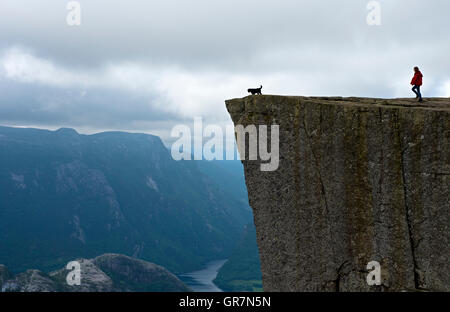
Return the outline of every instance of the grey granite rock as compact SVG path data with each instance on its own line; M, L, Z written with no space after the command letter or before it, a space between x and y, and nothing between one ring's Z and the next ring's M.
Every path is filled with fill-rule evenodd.
M260 170L260 161L243 160L250 204L254 212L263 279L263 286L265 291L450 291L450 231L449 178L450 174L449 123L450 99L442 98L424 99L423 104L411 99L391 99L277 96L263 95L225 101L235 126L280 124L280 164L277 171L265 172ZM371 260L381 263L381 286L369 286L366 281L368 271L366 267Z
M190 289L173 274L163 267L156 264L122 255L116 254L105 254L98 257L93 260L94 264L104 272L110 276L115 286L120 288L121 291L160 291L167 292L190 291Z
M163 267L152 263L123 255L117 254L105 254L94 259L78 259L80 266L80 285L68 285L66 278L71 271L64 268L47 274L37 270L28 270L15 276L9 272L5 266L0 265L0 290L3 292L135 292L139 291L152 292L167 292L190 291L190 289L175 276Z
M94 261L91 259L76 259L80 264L80 269L81 285L73 285L71 286L66 283L66 278L70 271L65 268L54 272L50 273L50 275L54 280L58 281L58 283L64 287L64 291L75 292L110 292L115 290L112 279L108 275L95 265Z
M1 264L0 265L0 290L2 289L3 283L12 278L12 274L10 272L7 267Z

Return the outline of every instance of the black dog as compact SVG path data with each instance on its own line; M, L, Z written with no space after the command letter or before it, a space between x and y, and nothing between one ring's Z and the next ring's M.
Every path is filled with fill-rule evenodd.
M261 90L262 90L262 86L261 84L260 88L254 88L254 89L252 88L248 89L248 93L251 93L253 95L257 94L262 95Z

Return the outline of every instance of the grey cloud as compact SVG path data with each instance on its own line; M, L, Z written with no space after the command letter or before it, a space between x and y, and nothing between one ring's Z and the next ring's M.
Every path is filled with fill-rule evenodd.
M82 8L82 24L79 28L66 26L66 1L56 0L29 1L25 0L1 0L0 5L0 53L13 47L22 47L36 58L50 62L61 73L68 73L69 81L87 76L97 83L83 88L82 83L77 85L51 86L41 82L26 83L2 77L0 67L0 123L31 125L60 125L91 129L140 130L156 129L167 134L172 124L186 121L190 113L194 116L202 112L213 122L224 123L230 121L222 101L227 98L243 96L247 87L263 84L265 93L312 95L372 96L381 97L410 96L409 81L413 66L418 65L423 69L425 80L423 91L427 96L441 96L450 92L450 59L447 54L450 49L448 37L450 4L449 0L379 0L382 10L382 26L369 27L366 22L368 0L329 0L311 1L289 0L230 0L226 1L194 0L111 1L105 0L80 0ZM129 80L138 82L139 89L115 87L118 77L105 77L105 68L119 64L131 64L142 71L124 72ZM160 77L153 70L160 70L165 79L163 88L154 87ZM104 78L112 80L102 85L97 82Z
M186 121L172 113L167 113L158 109L156 105L164 105L164 100L155 96L151 97L132 94L128 92L115 91L108 89L95 88L87 89L66 89L4 81L0 81L0 90L1 98L0 111L0 124L7 124L41 126L48 125L83 128L118 130L123 129L148 130L161 120L172 124Z
M70 27L65 24L65 1L47 0L31 3L23 0L3 0L4 15L0 21L0 42L23 44L34 48L39 56L75 66L89 66L124 60L131 60L196 67L202 66L236 68L244 66L260 53L274 48L295 47L300 52L311 47L318 47L326 51L340 50L349 53L359 44L354 41L363 38L367 47L394 44L416 47L419 38L422 46L439 43L448 45L445 29L449 29L449 18L450 4L447 0L423 1L393 1L380 0L382 7L382 26L377 28L368 27L366 23L366 1L354 0L344 0L300 1L296 0L222 1L197 0L183 1L175 0L153 1L110 1L104 0L90 1L80 0L82 7L82 27Z

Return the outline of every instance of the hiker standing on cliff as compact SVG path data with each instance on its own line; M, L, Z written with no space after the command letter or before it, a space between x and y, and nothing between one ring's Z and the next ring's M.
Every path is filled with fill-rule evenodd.
M422 85L422 78L423 76L418 67L414 67L414 71L415 73L413 79L412 77L411 85L413 85L412 91L416 94L416 98L419 98L419 102L422 102L422 98L420 90L420 88Z

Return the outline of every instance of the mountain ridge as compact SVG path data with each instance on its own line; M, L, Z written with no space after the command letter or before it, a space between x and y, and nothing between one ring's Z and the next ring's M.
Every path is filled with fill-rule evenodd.
M73 258L91 258L107 252L121 253L157 263L176 273L182 273L198 269L207 261L223 258L229 255L244 226L251 218L251 212L241 196L237 197L225 191L218 180L201 172L196 163L187 161L175 162L159 137L142 133L106 132L90 135L79 134L74 130L64 128L54 131L35 129L0 127L0 189L3 193L0 197L0 263L4 263L16 273L31 267L46 271L55 269Z

